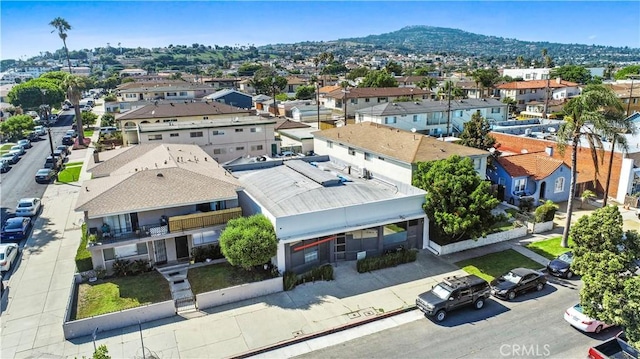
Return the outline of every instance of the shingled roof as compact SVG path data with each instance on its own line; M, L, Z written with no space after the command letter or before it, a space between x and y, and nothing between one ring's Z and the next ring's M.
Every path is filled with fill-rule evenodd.
M346 94L346 98L357 98L398 96L420 96L430 94L430 90L424 90L419 88L397 87L387 87L383 88L350 88ZM341 99L345 97L345 94L341 88L327 93L326 97Z
M117 120L136 120L158 118L168 118L196 116L218 115L244 113L248 114L252 111L236 107L214 101L202 102L177 101L168 103L150 104L126 113L118 117Z
M536 152L532 153L528 153L500 157L497 159L498 163L513 177L521 177L526 176L531 177L536 180L540 180L546 178L561 166L564 165L563 161L550 157L544 152Z
M350 124L346 126L333 128L312 133L316 138L329 140L337 143L341 143L350 147L357 148L369 153L381 155L407 163L427 162L436 160L445 159L453 155L458 155L463 157L488 156L489 152L436 139L432 137L422 135L371 122L365 122L356 124Z

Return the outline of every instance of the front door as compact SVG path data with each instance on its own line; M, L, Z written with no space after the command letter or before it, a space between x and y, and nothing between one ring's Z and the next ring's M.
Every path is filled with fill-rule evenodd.
M338 236L335 241L334 251L335 259L336 261L341 260L345 260L346 258L346 238L343 236Z
M186 236L175 237L176 252L176 256L178 260L183 259L188 259L189 257L188 241L188 237Z
M154 241L154 246L155 262L158 264L163 264L167 262L166 248L165 241L163 238L162 240L158 240Z

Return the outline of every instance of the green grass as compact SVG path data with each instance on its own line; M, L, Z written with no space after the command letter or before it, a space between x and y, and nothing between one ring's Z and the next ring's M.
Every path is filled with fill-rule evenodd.
M0 146L0 155L1 155L9 151L11 147L16 145L16 143L7 143Z
M76 319L80 319L98 315L122 310L164 301L171 299L169 284L165 278L156 271L152 271L134 276L109 278L91 283L84 283L79 285L78 292L78 299Z
M193 293L197 294L220 289L247 283L265 280L272 278L271 273L255 269L251 271L247 271L241 268L233 266L227 263L220 263L218 264L208 265L200 267L189 269L188 274L188 279Z
M505 209L505 211L506 213L511 215L514 219L516 216L516 214L520 213L519 212L518 210L512 208L509 208Z
M94 132L93 130L88 130L86 128L83 132L84 136L86 137L90 137L92 136Z
M93 269L93 265L90 251L87 249L88 239L88 235L86 229L86 223L83 223L81 229L82 227L82 235L81 242L77 250L75 258L76 265L78 272L84 272Z
M82 168L82 162L75 162L66 164L65 169L58 174L58 182L62 183L66 183L75 182L79 180L79 176Z
M488 281L490 281L512 269L520 267L535 269L539 269L544 266L539 263L534 261L512 249L496 253L492 253L479 257L470 259L455 263L459 267L470 274L474 274Z
M560 245L561 240L562 236L558 236L547 240L534 242L527 245L527 248L549 259L553 259L557 257L557 256L570 250L570 248L565 248ZM569 241L569 247L572 247L574 243L570 238Z

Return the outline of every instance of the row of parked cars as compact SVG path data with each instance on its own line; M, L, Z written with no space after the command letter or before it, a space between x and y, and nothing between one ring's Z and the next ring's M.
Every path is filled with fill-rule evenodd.
M43 184L48 184L54 182L57 177L58 172L62 170L67 159L67 157L71 152L70 148L66 145L60 145L56 147L52 156L48 156L45 160L43 167L37 171L35 177L35 182Z
M28 149L32 148L31 140L27 139L20 140L5 153L0 157L0 168L2 173L7 172L11 166L17 164L22 157L26 154Z
M475 275L447 277L441 282L433 286L430 291L420 294L416 300L416 306L428 316L439 322L444 321L450 311L466 306L471 306L478 310L483 308L487 299L491 296L508 301L512 300L517 296L530 291L542 291L547 283L547 276L542 272L526 268L515 268L489 282ZM564 318L570 325L584 332L599 333L612 325L585 316L582 306L578 303L565 311ZM550 262L547 267L547 273L560 278L570 279L574 275L570 267L573 260L572 252L566 252Z

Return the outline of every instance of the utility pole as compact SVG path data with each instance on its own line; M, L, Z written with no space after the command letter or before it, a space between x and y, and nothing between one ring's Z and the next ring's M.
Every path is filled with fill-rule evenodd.
M546 90L546 96L544 110L544 114L545 118L549 118L548 117L549 110L548 112L549 107L550 81L550 71L547 75Z
M632 99L633 89L634 82L635 78L640 76L640 75L629 75L627 76L631 78L631 84L629 98L627 105L626 113L626 117L630 115L630 107Z
M447 126L446 137L448 137L450 132L451 109L451 98L452 86L453 86L452 82L448 82L448 86L447 95L448 99L447 112Z

